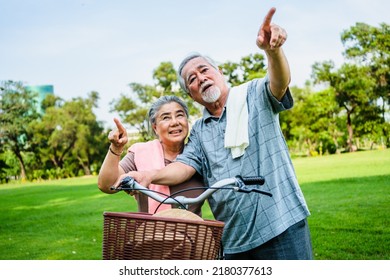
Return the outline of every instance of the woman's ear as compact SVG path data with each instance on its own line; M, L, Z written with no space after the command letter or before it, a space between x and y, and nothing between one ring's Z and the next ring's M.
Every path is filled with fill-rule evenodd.
M152 127L153 131L156 136L158 136L156 126L156 124L153 124Z

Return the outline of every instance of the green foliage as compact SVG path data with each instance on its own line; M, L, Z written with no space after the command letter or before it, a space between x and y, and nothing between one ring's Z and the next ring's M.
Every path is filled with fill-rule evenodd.
M260 78L265 76L266 72L264 58L263 54L256 53L258 54L251 54L247 56L242 57L239 63L232 62L228 62L221 64L220 68L222 69L223 73L226 77L231 86L236 86L249 81L256 78Z
M346 58L357 61L362 64L367 66L369 70L368 74L375 80L374 92L377 103L377 108L380 111L375 114L380 117L379 121L377 116L373 122L372 116L370 122L377 128L370 131L378 137L384 138L388 147L390 146L390 130L388 116L386 122L386 116L389 113L390 101L390 25L383 23L378 27L370 26L363 23L357 23L356 25L343 32L341 36L342 41L346 48L345 53Z
M61 104L46 108L46 112L42 118L32 123L30 129L34 131L34 144L39 158L35 162L41 162L47 169L45 177L52 178L64 178L79 175L91 175L91 165L95 162L102 162L105 151L105 141L103 134L103 128L101 123L97 122L93 109L97 105L98 94L92 91L87 99L75 98L70 101L66 101Z
M335 90L336 96L336 100L341 108L345 110L347 124L348 138L347 142L350 152L354 141L353 137L365 137L371 134L373 141L379 142L381 139L385 139L386 146L390 147L390 133L388 121L386 121L386 116L389 112L390 100L390 85L389 81L390 77L390 26L384 23L378 28L362 23L357 23L356 25L345 31L341 34L341 39L345 47L344 56L352 63L345 63L337 70L334 69L334 63L330 61L314 64L313 69L313 78L316 83L322 82L326 82Z
M6 81L2 83L1 110L0 118L2 125L0 131L0 140L1 144L0 158L3 165L0 180L4 181L15 178L34 180L63 178L81 175L88 175L92 174L91 166L95 165L94 172L96 172L96 164L100 165L104 158L106 148L102 124L97 121L93 110L97 105L98 93L92 91L86 99L75 98L70 101L65 101L53 95L47 95L41 104L36 103L35 94L28 92L21 82ZM41 105L42 116L37 113L38 105Z
M27 127L30 122L38 117L36 102L36 95L26 89L21 82L7 81L1 82L0 117L0 143L2 151L10 150L15 156L18 159L20 167L20 175L22 179L26 179L26 169L24 160L22 154L30 149L29 141L32 135L28 132Z
M313 75L316 83L323 82L328 82L330 86L335 92L335 99L340 109L344 109L346 115L348 136L347 144L349 152L353 150L353 130L354 124L353 117L358 113L363 114L368 107L376 105L372 104L374 81L367 73L368 69L365 67L359 66L352 64L343 64L339 70L333 72L333 63L326 62L322 64L316 63L313 67Z
M6 183L12 179L15 175L16 174L20 174L20 165L17 159L14 154L10 151L4 151L6 152L0 154L0 184L5 183Z
M336 152L342 142L341 136L343 135L339 119L339 109L336 102L333 89L327 89L316 92L312 91L311 87L308 85L303 90L292 86L291 90L294 96L295 103L294 107L291 111L280 114L280 122L286 138L292 150L299 151L306 150L306 155L321 154L332 154Z

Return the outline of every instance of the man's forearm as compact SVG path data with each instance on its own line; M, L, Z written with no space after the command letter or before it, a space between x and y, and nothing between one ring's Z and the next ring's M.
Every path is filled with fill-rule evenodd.
M153 171L151 176L152 180L152 183L156 184L173 186L179 184L188 180L196 173L195 169L185 164L179 162L175 162L168 165L164 168L160 170Z
M278 100L282 99L288 87L291 80L291 75L289 65L286 57L284 53L282 48L277 48L277 49L265 51L268 59L268 73L270 81L270 87L273 94Z

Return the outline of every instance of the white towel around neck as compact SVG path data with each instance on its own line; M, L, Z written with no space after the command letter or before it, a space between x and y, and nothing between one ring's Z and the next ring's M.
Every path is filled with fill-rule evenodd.
M245 151L249 144L248 127L248 111L246 99L247 95L248 82L241 85L231 88L229 94L226 107L227 113L227 123L225 133L225 148L231 148L231 153L233 158L237 158L243 155Z

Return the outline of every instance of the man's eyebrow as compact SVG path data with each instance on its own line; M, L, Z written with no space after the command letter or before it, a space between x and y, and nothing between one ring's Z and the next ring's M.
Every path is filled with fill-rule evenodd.
M197 66L197 70L198 69L205 67L208 67L208 65L206 64L199 64L201 65Z
M196 70L200 71L199 70L205 67L209 67L209 65L205 64L201 64L197 66L196 69ZM188 74L186 78L187 81L189 77L194 74L194 71L193 71L189 73Z

